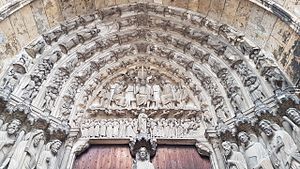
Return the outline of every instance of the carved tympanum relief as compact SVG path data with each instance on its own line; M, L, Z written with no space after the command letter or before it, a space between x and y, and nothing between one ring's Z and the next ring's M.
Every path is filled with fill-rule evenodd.
M196 101L193 97L187 86L182 82L177 82L166 76L158 72L158 70L152 69L152 67L142 66L131 69L112 80L110 83L103 87L103 89L98 95L97 99L89 108L93 110L98 109L195 109L200 106L194 102L199 102L198 100Z
M6 169L29 168L47 168L51 169L64 168L71 168L76 155L88 148L90 141L101 140L131 140L130 145L135 162L134 169L154 168L149 158L155 154L156 141L167 141L182 140L197 143L197 148L211 157L214 168L244 169L248 168L269 169L299 169L299 161L299 128L300 120L298 91L292 87L288 79L274 61L272 56L246 39L244 35L229 26L210 20L205 16L186 10L149 3L136 3L134 4L117 6L99 10L87 15L78 17L63 23L30 44L19 54L1 79L0 96L6 101L2 105L23 103L36 113L26 113L29 127L22 128L26 120L13 119L10 115L0 114L0 168ZM65 139L65 130L56 126L69 123L73 132ZM41 117L48 119L49 123L44 120L36 125L36 121ZM53 137L46 139L50 135L55 135L60 138ZM12 115L20 110L14 109Z

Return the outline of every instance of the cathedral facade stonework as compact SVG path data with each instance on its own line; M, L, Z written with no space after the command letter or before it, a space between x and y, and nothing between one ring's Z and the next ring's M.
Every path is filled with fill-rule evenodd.
M300 91L297 85L297 73L288 73L274 52L262 47L260 41L255 41L236 26L223 23L211 14L207 16L181 7L166 6L160 3L142 2L117 5L113 4L61 22L56 26L44 32L30 43L26 43L10 63L4 63L0 83L0 169L13 169L33 168L42 169L73 169L76 157L93 145L127 145L132 158L132 169L148 169L158 168L152 162L160 145L189 145L194 147L200 155L208 157L213 169L250 169L254 168L273 169L300 169ZM296 34L294 38L299 38L299 24L293 14L284 13L283 9L277 9L277 4L264 1L261 5L264 9L273 9L273 14L288 24L290 30ZM27 5L24 0L23 7Z

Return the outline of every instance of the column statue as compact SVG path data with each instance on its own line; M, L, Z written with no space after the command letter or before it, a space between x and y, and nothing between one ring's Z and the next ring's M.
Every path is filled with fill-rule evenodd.
M18 143L15 141L19 140L20 142L22 135L18 136L18 132L21 126L21 121L17 119L13 119L8 125L5 131L0 131L0 168L4 168L7 164L9 161L10 157L14 151L15 148Z
M17 146L15 151L11 158L10 162L7 169L32 169L36 167L38 158L42 147L43 146L44 134L43 130L37 130L27 134L25 137L25 140L21 141Z
M290 133L289 133L292 137L297 146L298 150L300 150L300 120L300 116L296 109L292 108L291 108L287 110L286 115L287 116L283 116L284 122L287 122L288 124L289 129L288 129Z
M245 146L245 156L247 163L248 168L251 169L273 169L273 167L268 155L267 149L263 146L264 145L256 140L255 141L250 139L250 135L248 133L244 132L241 132L237 134L239 139Z
M296 145L291 136L285 131L278 126L277 127L274 123L271 127L271 122L267 120L263 120L259 122L259 127L268 138L270 156L274 167L277 169L299 169L300 167L300 155Z
M58 169L59 167L58 168L57 158L57 154L62 144L63 143L59 140L53 140L46 145L46 149L43 151L42 152L39 158L36 169Z
M247 164L245 159L242 153L238 151L238 146L236 144L228 142L229 141L224 141L222 144L222 146L225 152L224 154L226 158L227 165L229 169L247 169Z

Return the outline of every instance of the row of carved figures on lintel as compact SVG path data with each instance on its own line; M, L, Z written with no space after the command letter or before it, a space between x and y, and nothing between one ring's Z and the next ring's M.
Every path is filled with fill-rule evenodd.
M258 123L260 135L259 137L253 133L244 131L240 131L237 135L238 141L224 141L222 144L223 152L225 163L227 169L300 169L300 111L294 108L291 108L286 111L285 117L283 115L282 128L277 124L265 119L262 120ZM239 147L237 143L240 143L240 147Z
M0 169L58 169L58 163L57 163L59 151L62 145L61 141L57 139L51 140L47 143L45 143L45 139L46 140L44 131L39 129L35 129L27 133L21 129L22 124L20 120L14 119L9 123L1 125L0 136Z
M111 119L91 120L87 120L83 123L81 127L82 137L95 139L100 138L133 138L139 133L148 133L151 137L156 138L185 138L194 137L200 134L201 127L204 128L201 121L197 118L185 119L177 119L173 118L165 119L166 118L158 119L147 118L145 119L140 119L123 118L119 119Z

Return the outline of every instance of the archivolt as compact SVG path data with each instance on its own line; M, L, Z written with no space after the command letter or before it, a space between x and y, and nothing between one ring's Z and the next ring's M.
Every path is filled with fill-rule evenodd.
M28 104L31 104L45 113L64 120L69 120L71 125L75 125L73 121L87 111L88 105L111 79L123 73L125 69L139 65L148 65L155 69L162 74L167 74L182 82L195 97L199 94L208 99L207 103L200 103L199 105L209 104L209 111L216 120L226 120L235 116L236 111L245 111L253 106L256 101L273 95L272 91L278 92L289 85L289 81L277 66L272 56L266 54L260 49L246 39L243 35L227 25L216 23L197 13L177 8L161 6L156 4L148 4L140 3L131 5L117 6L100 10L85 16L80 16L61 24L62 25L45 34L23 50L2 79L3 87L2 91L6 96L15 95ZM243 107L235 100L238 95L242 100ZM221 117L220 112L227 115Z

